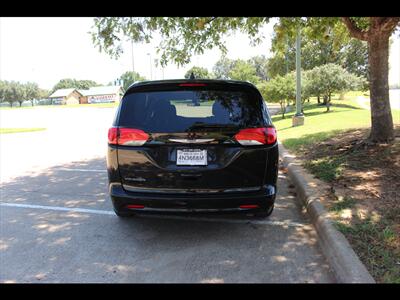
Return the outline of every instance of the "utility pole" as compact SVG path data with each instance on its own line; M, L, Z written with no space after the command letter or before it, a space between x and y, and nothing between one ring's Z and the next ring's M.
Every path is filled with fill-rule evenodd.
M301 52L301 44L300 29L300 25L297 29L296 44L296 112L292 119L292 126L295 126L304 125L304 116L301 109Z
M151 54L149 53L146 54L149 55L150 70L150 80L152 80L152 67Z
M131 48L132 62L132 66L133 78L133 82L135 82L135 74L134 65L134 61L133 46L133 41L131 38Z
M285 56L286 70L286 74L290 73L289 72L288 63L288 58L289 44L289 40L287 35L286 37L286 47Z

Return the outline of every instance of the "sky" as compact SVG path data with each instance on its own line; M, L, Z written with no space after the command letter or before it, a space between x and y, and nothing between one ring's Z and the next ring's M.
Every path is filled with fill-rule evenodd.
M80 17L75 18L67 17L47 17L13 18L0 18L0 80L14 80L23 82L30 81L37 82L41 88L50 89L62 78L73 78L81 80L93 80L101 84L112 82L125 72L132 70L132 49L130 41L124 44L124 54L117 60L111 58L94 47L89 31L94 23L92 18ZM227 57L234 59L247 59L253 56L260 55L269 56L273 22L263 27L264 41L259 45L252 47L247 37L241 33L237 33L230 37L226 38L226 45L229 50ZM155 39L150 44L142 43L134 44L133 50L134 64L134 70L149 79L162 79L163 75L161 67L156 68L154 61L157 57L156 46L161 40ZM164 70L164 79L183 78L188 69L194 65L205 67L211 71L214 64L221 56L219 49L207 50L202 56L194 56L190 64L180 68L173 64L169 64ZM150 60L153 64L150 70Z
M62 78L73 78L81 80L93 80L101 84L107 84L113 82L126 71L132 71L132 49L130 41L124 44L124 54L117 60L111 58L94 47L90 33L94 19L85 17L37 17L21 18L1 17L0 22L0 80L13 80L23 82L32 81L37 83L41 88L50 89ZM241 33L237 33L225 39L228 50L227 57L233 59L246 59L258 55L270 56L271 41L274 21L263 27L264 41L259 45L252 47L247 37ZM156 38L149 44L134 44L133 50L134 64L134 70L149 79L163 79L163 73L161 68L156 68L154 61L157 57L156 48L161 39ZM206 50L203 55L193 57L191 63L180 68L173 64L169 64L164 70L164 79L183 78L186 71L194 65L205 67L211 71L214 64L221 57L221 53L218 49ZM396 35L390 53L390 61L389 82L400 82L400 37Z

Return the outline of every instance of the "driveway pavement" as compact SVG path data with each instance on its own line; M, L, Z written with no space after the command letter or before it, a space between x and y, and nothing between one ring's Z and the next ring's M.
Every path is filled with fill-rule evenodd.
M47 127L47 131L4 135L1 136L0 254L0 282L174 282L196 283L247 282L255 283L284 282L334 282L332 273L319 248L315 231L306 216L298 205L286 174L281 170L279 174L279 192L274 213L267 219L263 220L244 215L151 215L120 219L114 215L107 192L107 175L105 171L105 155L107 130L113 117L113 109L97 108L66 108L49 110L17 110L6 116L4 111L0 111L1 126L10 128L18 117L30 127Z

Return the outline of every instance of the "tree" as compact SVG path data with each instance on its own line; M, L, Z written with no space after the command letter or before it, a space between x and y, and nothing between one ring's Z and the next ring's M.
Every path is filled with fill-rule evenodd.
M362 78L348 72L340 66L335 64L327 64L315 68L307 72L305 76L309 78L308 79L305 90L310 95L323 96L325 104L327 108L327 112L330 111L330 107L331 97L333 93L343 93L352 90L359 89L363 83L363 79Z
M246 61L242 60L238 59L240 60L236 60L233 66L229 72L228 75L230 79L234 80L247 81L256 84L260 81L260 79L257 75L257 73L256 69L253 65Z
M12 107L14 102L16 102L23 97L23 93L21 89L21 86L19 82L11 81L9 82L7 82L7 87L8 86L5 91L5 101L9 102L10 106Z
M286 109L290 101L294 101L296 96L296 91L295 72L282 76L278 75L269 81L267 82L262 82L257 86L264 99L268 102L279 103L281 108L282 118L285 118Z
M37 84L32 82L29 82L24 85L25 91L25 99L31 101L32 106L34 106L34 100L38 99L40 96L40 90Z
M206 68L195 66L194 66L188 70L185 74L184 77L187 79L189 79L192 73L193 73L196 79L208 79L213 77Z
M341 49L342 53L341 64L347 71L358 76L363 77L369 82L368 63L368 47L366 42L356 39L352 38L348 44ZM364 87L364 89L368 86Z
M53 88L51 92L52 93L59 89L75 88L76 89L89 89L90 87L99 86L99 84L94 81L90 80L79 80L67 78L65 79L61 79Z
M268 63L268 62L267 58L263 55L259 56L255 56L249 59L248 62L255 68L256 74L260 79L261 80L265 81L269 80Z
M343 37L343 34L335 35L331 34L326 38L319 40L303 34L301 44L301 61L302 69L309 70L315 67L330 63L334 63L340 65L351 73L364 77L368 80L368 51L366 43L353 38ZM272 45L273 55L267 60L267 64L271 77L278 75L284 75L289 72L295 70L295 54L296 56L295 40L284 38L278 39L276 34L272 41ZM340 37L341 43L336 42Z
M14 91L16 99L19 104L20 108L25 100L27 100L27 95L28 91L27 90L27 86L18 82L16 83L16 87Z
M246 61L239 59L235 60L229 59L223 56L216 62L213 68L213 73L217 79L222 79L241 80L250 82L256 84L260 81L265 80L268 78L266 65L267 61L264 56L257 56L253 57Z
M129 87L132 84L137 81L143 81L147 79L139 74L139 73L131 71L127 71L121 75L120 78L123 82L123 89L126 91Z
M223 53L227 51L222 38L228 34L239 29L249 36L251 43L255 44L261 41L260 29L270 18L258 17L156 17L136 18L130 17L116 18L101 17L94 19L94 26L95 30L92 34L93 42L99 49L115 57L119 56L123 51L121 44L122 36L136 42L143 41L150 42L153 32L158 31L161 35L162 41L157 49L162 52L160 64L165 65L170 60L180 65L188 64L192 55L201 54L207 49L218 47ZM317 17L295 18L281 17L278 24L273 29L278 33L277 38L281 40L286 38L293 39L299 26L307 29L305 34L319 40L325 39L330 29L334 33L335 39L334 47L341 43L344 36L351 36L357 39L367 41L368 47L371 105L371 132L368 141L375 142L382 142L393 140L394 136L393 121L390 107L388 85L388 63L389 37L399 24L400 17L342 17Z
M224 56L223 56L216 62L213 68L213 72L215 76L216 79L230 79L229 74L235 64L235 61L227 58Z
M0 81L0 101L3 102L8 102L12 107L13 102L15 102L12 91L11 86L15 83L6 81Z
M1 103L6 101L8 85L7 81L4 81L0 80L0 101Z
M281 91L281 87L283 79L283 77L279 75L278 75L272 79L268 82L264 82L260 83L257 87L262 95L265 101L269 103L279 103L280 105L282 117L283 120L285 118L286 108L287 103L286 102L286 98L282 95Z

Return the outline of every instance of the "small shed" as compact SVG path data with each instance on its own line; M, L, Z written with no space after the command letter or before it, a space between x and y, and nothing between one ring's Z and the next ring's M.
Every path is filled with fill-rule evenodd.
M80 102L80 98L83 96L77 89L73 88L69 88L67 89L59 89L49 96L49 100L50 99L52 104L59 104L63 105L74 104L79 104Z

